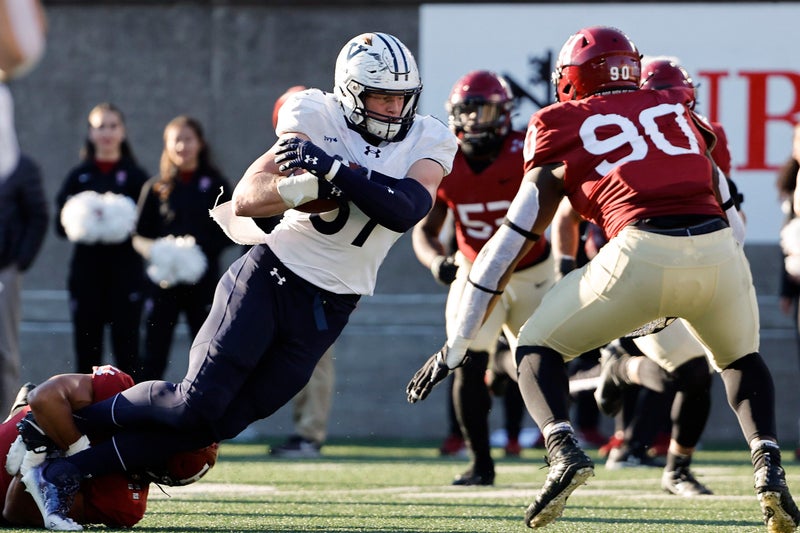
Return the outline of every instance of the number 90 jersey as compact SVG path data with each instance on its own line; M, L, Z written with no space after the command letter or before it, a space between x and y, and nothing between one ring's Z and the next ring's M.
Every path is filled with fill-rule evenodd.
M714 194L711 165L706 155L708 145L693 114L686 105L692 97L690 89L682 87L664 90L641 90L592 96L584 99L553 104L536 112L529 122L525 148L525 170L542 165L563 162L565 166L564 189L574 208L585 218L603 228L607 237L611 238L627 225L639 219L683 214L724 216Z
M369 218L351 201L335 210L319 214L309 214L294 210L286 211L282 220L267 237L266 242L275 254L292 272L319 287L335 293L369 295L373 293L379 267L391 247L401 234L385 228ZM384 142L377 146L368 143L346 124L340 104L334 95L314 89L296 93L280 109L276 133L298 132L308 136L312 142L330 155L339 157L345 161L399 179L404 178L412 164L421 159L430 159L439 163L447 174L451 171L458 141L444 124L432 117L418 115L405 138L398 142Z

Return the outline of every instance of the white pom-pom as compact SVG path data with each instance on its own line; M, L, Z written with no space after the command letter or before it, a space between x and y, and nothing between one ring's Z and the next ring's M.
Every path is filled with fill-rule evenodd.
M111 244L122 242L129 238L135 227L137 216L136 204L129 197L108 192L103 194L92 191L84 191L69 198L62 209L61 216L61 222L70 241L86 244L94 244L98 243Z
M794 218L783 227L780 233L780 245L785 255L784 264L787 274L796 280L800 281L800 219Z
M796 280L800 280L800 255L791 255L785 257L784 262L786 272L792 277Z
M61 222L70 241L88 244L99 242L99 221L102 216L102 204L101 195L93 191L85 191L68 198L61 212Z
M175 237L177 236L170 235L155 240L150 251L150 258L147 273L151 280L163 288L168 288L180 283L193 284L199 280L206 271L207 260L201 249L196 243L194 237L190 235Z
M800 218L794 218L783 227L780 233L780 244L785 255L800 255Z
M101 223L103 228L100 238L103 243L119 243L128 239L131 235L135 227L137 220L137 209L136 205L132 199L123 195L108 192L102 195L102 219Z

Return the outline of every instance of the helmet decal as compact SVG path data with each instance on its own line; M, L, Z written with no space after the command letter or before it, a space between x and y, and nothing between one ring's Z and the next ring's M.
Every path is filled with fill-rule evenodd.
M634 43L621 31L613 27L595 26L582 29L568 38L559 53L553 76L553 82L556 87L556 97L558 101L580 99L598 93L621 90L638 90L640 71L640 55Z

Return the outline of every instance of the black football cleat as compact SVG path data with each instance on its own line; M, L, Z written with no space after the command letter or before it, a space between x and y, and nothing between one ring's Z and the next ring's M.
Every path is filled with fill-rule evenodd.
M800 513L790 493L785 480L785 473L780 463L780 451L777 445L772 446L768 445L757 448L752 453L753 463L757 466L754 473L754 485L768 533L793 533L800 522Z
M37 386L29 381L22 386L18 392L10 409L10 411L6 421L10 420L15 415L28 404L28 394Z
M668 493L684 497L693 497L713 494L711 490L697 480L688 467L680 466L673 471L664 471L662 475L661 485L663 490Z
M480 472L475 471L472 467L470 469L457 476L452 483L452 485L459 486L489 486L494 484L495 475L494 471Z
M623 391L626 386L616 375L615 367L623 357L627 357L627 353L614 341L601 349L601 371L597 388L595 389L594 396L598 407L600 411L609 416L613 417L621 410L623 402Z
M546 459L549 467L549 471L544 484L535 500L527 509L525 513L525 524L531 528L539 528L549 525L561 516L569 496L590 477L594 475L594 465L592 461L577 445L573 435L571 436Z
M642 447L630 447L623 445L622 447L613 449L609 452L605 465L606 470L616 470L626 468L635 468L644 467L663 468L667 465L663 458L652 456L648 454L646 449Z

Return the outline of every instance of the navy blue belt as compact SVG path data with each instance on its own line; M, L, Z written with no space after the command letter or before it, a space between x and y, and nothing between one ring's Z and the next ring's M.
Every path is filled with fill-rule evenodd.
M694 225L686 227L668 228L662 228L656 227L643 221L638 221L633 224L637 229L651 233L670 236L691 236L702 235L718 231L728 227L727 222L720 218L716 218Z

